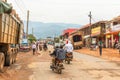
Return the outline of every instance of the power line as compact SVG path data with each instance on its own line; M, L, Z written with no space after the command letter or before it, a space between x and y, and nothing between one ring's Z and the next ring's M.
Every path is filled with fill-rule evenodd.
M16 0L14 0L17 6L20 10L20 12L21 10L23 14L27 14L25 13L27 12L23 11L23 7L22 9L19 4L18 4Z
M18 3L21 3L24 8L23 8L26 12L27 10L27 9L26 5L25 5L23 0L16 0L20 2Z
M18 9L19 9L20 13L18 14L22 14L19 16L23 19L26 19L27 15L26 16L27 11L23 10L22 6L21 8L20 6L17 1L18 0L12 0Z
M91 16L92 21L96 22L94 18L92 17Z

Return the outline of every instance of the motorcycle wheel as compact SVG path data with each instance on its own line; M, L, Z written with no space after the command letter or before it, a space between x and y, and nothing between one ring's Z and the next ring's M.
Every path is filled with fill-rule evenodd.
M70 64L70 60L68 60L67 63Z
M59 68L58 73L61 74L62 72L61 68L60 70Z
M53 71L54 71L53 67L52 70Z

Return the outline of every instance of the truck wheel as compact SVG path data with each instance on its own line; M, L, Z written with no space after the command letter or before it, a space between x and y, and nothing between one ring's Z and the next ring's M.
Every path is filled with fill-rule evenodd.
M13 51L12 56L12 64L15 63L15 51Z
M14 62L16 62L17 54L19 52L15 52L14 57Z
M5 58L4 53L0 53L0 72L2 72L4 65Z
M8 55L6 55L5 64L6 66L10 66L12 63L12 54Z

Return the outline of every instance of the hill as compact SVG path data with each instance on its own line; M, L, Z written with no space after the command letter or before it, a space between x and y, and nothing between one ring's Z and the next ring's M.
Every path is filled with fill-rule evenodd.
M59 23L46 23L38 22L30 21L29 24L29 29L28 33L31 34L32 32L32 27L33 29L33 33L37 38L37 39L41 38L45 38L49 36L52 37L58 36L61 35L63 30L69 28L80 28L81 25L77 24L73 24ZM25 26L24 29L26 33L26 22L24 22L25 24Z

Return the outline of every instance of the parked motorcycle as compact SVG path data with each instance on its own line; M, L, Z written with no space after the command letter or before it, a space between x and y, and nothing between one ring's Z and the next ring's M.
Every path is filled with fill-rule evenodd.
M71 61L72 61L73 57L72 53L68 53L66 54L65 63L66 61L69 65Z
M96 45L91 45L90 48L90 50L97 50L98 46Z

